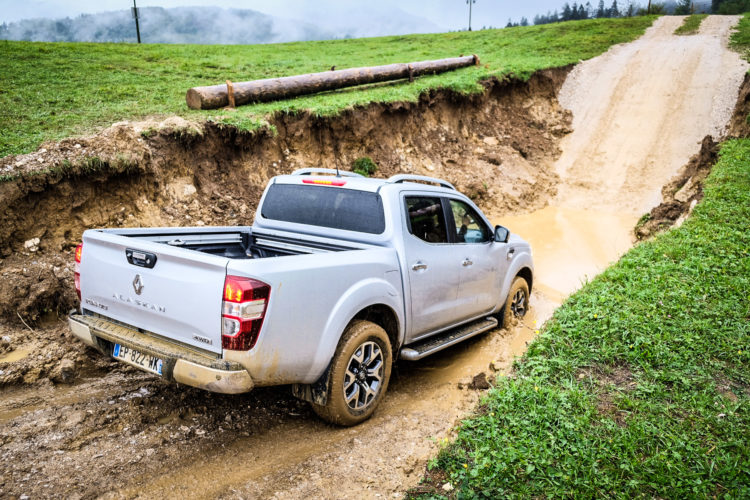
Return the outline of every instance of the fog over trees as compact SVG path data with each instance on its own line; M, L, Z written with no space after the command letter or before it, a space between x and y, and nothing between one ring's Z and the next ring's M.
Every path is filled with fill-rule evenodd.
M400 12L391 19L376 10L353 13L347 26L324 25L273 16L249 9L226 9L215 7L179 7L175 8L141 7L139 19L142 42L149 43L248 44L345 38L421 32L441 31L437 26L424 19ZM27 19L16 22L0 24L0 39L32 41L100 42L136 42L135 24L130 10L121 10L56 19Z
M338 9L335 16L322 15L307 17L306 21L270 15L255 10L213 7L140 7L140 27L142 42L149 43L250 44L362 37L446 31L433 22L391 6L375 4L367 8L347 7ZM135 24L130 9L54 19L44 18L28 19L0 24L0 39L32 41L95 42L136 42ZM524 17L517 21L509 19L505 27L536 25L566 21L597 18L626 17L645 14L648 0L580 0L576 2L564 2L559 9L538 14L531 19ZM732 14L750 10L750 0L652 0L650 12L660 14L686 14L697 12ZM484 30L493 26L481 26Z

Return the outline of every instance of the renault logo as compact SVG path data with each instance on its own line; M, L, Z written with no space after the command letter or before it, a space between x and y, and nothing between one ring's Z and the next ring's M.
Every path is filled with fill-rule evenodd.
M140 295L144 287L144 285L141 277L138 273L132 282L134 290L137 295Z

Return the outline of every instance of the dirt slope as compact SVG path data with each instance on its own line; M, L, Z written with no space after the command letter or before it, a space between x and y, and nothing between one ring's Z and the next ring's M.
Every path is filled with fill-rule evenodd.
M676 190L685 185L670 181L700 148L705 135L711 135L718 140L726 132L748 64L727 47L730 30L739 20L738 16L710 16L703 21L698 35L676 36L672 33L682 23L683 17L667 16L661 18L637 41L615 47L603 55L576 65L560 90L559 102L573 113L573 132L561 141L563 152L555 166L561 181L556 195L542 211L500 219L531 241L534 247L540 283L550 297L563 297L617 259L634 243L633 228L640 217L661 202L662 187L670 183Z
M563 153L556 166L563 181L554 205L576 208L606 208L640 215L659 202L661 187L699 150L699 144L705 135L722 136L732 115L738 91L748 66L738 54L727 49L729 28L738 22L737 16L710 16L702 23L698 35L674 37L673 32L682 22L682 17L662 17L638 41L612 49L603 56L585 62L575 67L561 90L559 99L562 105L573 112L573 132L562 142Z
M570 116L558 104L555 96L569 68L539 72L528 82L486 82L486 93L467 97L438 91L425 95L419 103L397 103L350 110L333 119L304 115L279 115L271 124L274 130L251 135L210 123L196 124L175 117L162 122L118 123L96 136L69 139L46 145L34 153L0 159L0 174L19 178L0 183L0 299L0 317L18 322L19 313L30 325L49 313L66 312L76 303L70 284L72 277L70 253L87 227L109 227L250 224L262 189L271 176L310 166L349 168L357 157L370 156L379 166L378 177L406 172L445 177L488 209L505 210L542 207L556 190L557 176L551 167L559 152L559 138L568 132Z
M38 176L17 182L0 194L5 222L22 213L24 221L1 226L0 247L12 250L0 264L9 277L4 283L23 283L28 301L16 304L34 312L35 281L56 274L49 259L63 258L77 232L89 225L180 224L223 221L229 213L237 223L249 222L254 207L247 204L270 175L313 163L327 166L368 154L381 164L386 175L401 170L445 176L472 191L481 206L534 243L538 286L531 315L510 331L498 330L417 363L398 363L387 399L373 419L354 429L336 429L319 422L306 405L290 397L288 388L264 388L242 396L221 396L172 385L94 355L73 341L56 320L33 323L33 334L17 323L1 326L0 377L6 376L0 406L0 496L18 495L123 498L167 496L241 498L311 498L398 497L421 477L424 464L481 393L462 387L478 372L506 371L562 297L631 245L634 220L659 201L659 191L698 148L702 136L723 130L724 102L732 108L745 66L724 45L734 17L709 17L699 35L678 38L671 35L680 18L661 18L642 39L578 66L564 84L559 100L573 112L574 132L562 143L563 153L555 168L554 160L570 119L555 100L562 74L542 75L528 85L493 86L475 101L428 95L418 106L359 109L335 123L310 118L279 120L277 136L246 138L211 126L194 136L170 129L145 138L131 123L111 132L127 143L139 144L136 158L117 164L119 148L103 149L95 137L81 143L116 167L92 177ZM28 169L41 156L62 159L78 153L74 141L47 147L48 151L0 162L0 169ZM61 213L62 226L42 223L31 214L43 205ZM25 240L41 237L38 250L23 249ZM59 265L59 295L68 281ZM85 186L85 195L74 196L79 182ZM488 187L474 181L489 177Z

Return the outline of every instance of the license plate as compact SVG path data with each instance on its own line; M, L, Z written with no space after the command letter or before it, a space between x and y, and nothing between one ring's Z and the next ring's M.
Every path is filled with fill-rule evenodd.
M119 344L114 344L113 357L126 363L155 374L162 375L162 370L163 360L151 355L143 353L135 349Z

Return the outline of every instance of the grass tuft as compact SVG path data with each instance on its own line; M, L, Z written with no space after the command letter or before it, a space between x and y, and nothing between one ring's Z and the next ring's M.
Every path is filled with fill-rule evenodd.
M352 167L352 171L361 175L368 177L372 176L378 169L377 164L368 156L358 158L353 162Z
M745 60L750 60L750 12L743 15L730 38L730 47L731 47L742 55Z
M709 15L707 14L694 14L685 18L683 24L675 30L674 35L691 35L696 34L699 30L700 25L703 20Z

